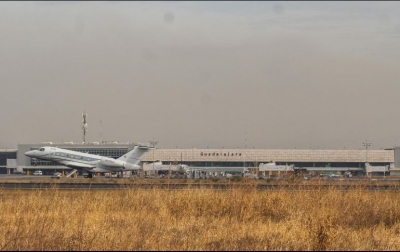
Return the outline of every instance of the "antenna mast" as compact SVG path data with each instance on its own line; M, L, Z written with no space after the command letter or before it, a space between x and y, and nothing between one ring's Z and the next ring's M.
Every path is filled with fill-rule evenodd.
M87 115L85 111L84 112L82 115L82 121L83 137L83 144L87 143L86 142L86 134L88 125L87 122Z

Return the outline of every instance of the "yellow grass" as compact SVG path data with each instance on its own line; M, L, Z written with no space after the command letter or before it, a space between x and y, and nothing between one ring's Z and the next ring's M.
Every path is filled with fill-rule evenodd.
M64 191L56 189L41 191L20 191L0 190L0 249L5 250L400 250L400 202L398 193L390 192L367 191L361 188L348 191L340 191L335 189L306 191L264 191L237 189L223 191L213 190L183 190L179 191L149 190L89 191Z

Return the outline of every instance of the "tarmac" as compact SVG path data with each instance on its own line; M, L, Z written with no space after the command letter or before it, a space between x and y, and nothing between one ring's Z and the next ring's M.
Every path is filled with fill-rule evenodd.
M196 190L200 189L231 190L237 188L248 190L293 190L304 191L325 189L333 189L345 191L356 189L360 189L360 186L367 190L380 191L393 191L400 192L400 178L367 178L363 177L353 178L329 178L305 180L299 180L296 182L292 182L280 180L249 180L246 182L235 182L227 180L212 181L209 179L145 179L120 178L113 178L97 177L90 179L79 176L76 178L70 178L62 177L59 179L53 178L49 175L38 176L19 174L0 174L0 190L47 190L51 189L68 190L124 190L128 189L139 190L151 190L155 189L172 190Z

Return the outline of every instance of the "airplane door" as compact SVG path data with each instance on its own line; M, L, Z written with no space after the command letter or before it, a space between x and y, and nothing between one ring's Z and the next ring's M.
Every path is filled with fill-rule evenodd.
M56 149L52 148L50 150L50 156L53 160L55 156L55 150Z

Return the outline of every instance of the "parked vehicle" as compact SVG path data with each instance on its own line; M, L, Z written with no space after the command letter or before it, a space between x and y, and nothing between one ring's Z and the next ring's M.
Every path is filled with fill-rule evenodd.
M88 173L85 173L83 174L84 178L90 178L96 177L96 174L91 174L91 177L90 177Z
M119 174L115 173L111 173L111 177L114 178L119 178ZM110 173L105 173L105 177L108 178L110 177Z
M349 178L353 177L352 173L351 172L347 172L346 171L345 176Z
M43 175L42 171L38 170L34 171L33 175L38 176L42 176Z
M62 175L63 174L59 172L55 172L51 177L52 178L60 179Z

